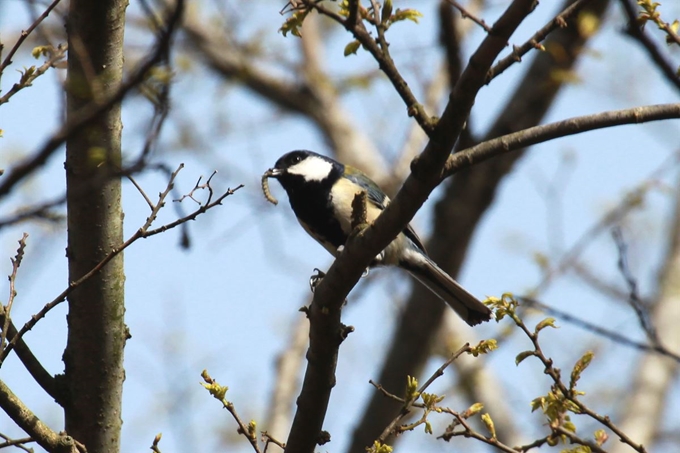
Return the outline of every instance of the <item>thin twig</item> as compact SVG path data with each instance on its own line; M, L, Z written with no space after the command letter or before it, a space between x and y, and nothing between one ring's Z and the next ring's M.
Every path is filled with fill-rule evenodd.
M13 84L6 94L0 97L0 105L7 103L16 94L20 91L30 86L35 80L46 72L51 68L55 67L60 61L66 57L67 48L67 44L61 44L55 48L51 47L50 50L50 55L46 62L37 68L33 67L24 70L24 71L19 82Z
M39 167L45 164L48 159L68 138L93 121L102 113L124 98L147 77L149 70L155 66L166 55L170 40L183 15L185 0L177 0L174 8L169 12L161 38L156 42L153 50L147 59L136 68L126 82L122 83L117 91L102 103L89 104L73 114L69 122L61 126L35 154L16 165L4 176L0 188L0 197L7 195L13 188L17 184L29 175Z
M649 308L641 300L638 293L637 282L632 273L628 264L628 260L627 245L624 240L621 228L617 226L612 229L612 236L616 245L619 257L618 262L618 268L628 287L629 291L628 302L635 312L639 322L649 341L655 345L660 344L659 338L650 318Z
M533 298L521 296L517 298L523 304L537 309L547 314L555 317L576 326L610 340L616 343L634 348L642 351L655 352L670 358L679 363L680 363L680 355L669 350L659 344L655 344L649 345L635 341L615 331L609 330L560 310L543 303Z
M18 272L20 266L25 253L26 244L26 240L28 237L28 233L23 233L22 237L19 241L19 247L17 250L15 257L10 259L12 264L12 271L9 277L9 295L7 305L3 307L0 304L0 314L4 317L4 321L0 335L0 349L4 348L11 320L11 309L15 298L17 294L16 289L16 279Z
M405 402L400 412L388 425L377 439L379 442L384 443L389 435L394 431L403 418L407 416L410 412L411 407L413 407L414 403L421 394L437 379L444 374L444 370L455 360L461 355L471 350L469 343L467 343L451 355L448 360L443 363L417 391L414 396Z
M525 334L531 341L534 349L531 354L538 358L543 365L544 371L552 380L555 391L559 391L563 397L575 406L573 412L579 414L584 414L595 420L616 434L622 442L628 445L640 453L646 453L647 451L644 446L635 442L631 439L612 422L609 417L600 415L589 408L577 398L579 393L573 387L569 388L562 382L560 370L554 367L552 359L545 356L538 342L538 330L532 332L518 316L511 314L512 317L516 324ZM551 429L555 431L557 427L550 424ZM584 442L578 442L584 445L588 444Z
M486 83L488 83L515 63L519 62L525 54L534 49L542 49L541 42L553 31L558 28L566 26L566 21L576 15L590 0L577 0L563 11L556 16L540 29L528 40L523 44L518 47L514 46L511 54L502 59L488 71L487 76Z
M30 437L25 438L13 439L1 433L0 432L0 437L6 441L1 443L0 444L0 449L13 446L29 453L33 453L33 450L23 445L24 444L36 441Z
M175 178L183 167L183 163L172 174L165 191L159 194L159 199L143 226L119 247L112 249L110 253L89 271L76 281L70 283L69 287L47 304L26 323L0 354L0 366L19 340L41 319L52 309L64 301L71 292L95 275L116 256L136 241L143 238L147 238L174 228L191 220L220 204L227 197L233 194L244 185L240 185L233 189L229 189L213 201L201 206L192 213L158 228L150 229L160 210L165 205L165 199L173 188ZM211 194L213 189L208 187Z
M285 443L278 440L271 436L266 430L261 433L261 437L265 444L263 451L263 453L266 453L268 448L269 444L273 444L278 446L279 447L284 451L286 447Z
M3 71L12 63L12 59L15 54L19 48L22 44L44 19L48 17L50 13L58 4L62 0L54 0L44 11L31 25L27 30L21 32L20 36L13 47L7 55L0 66L0 75L2 75Z
M619 0L628 19L628 23L625 32L629 36L639 42L647 52L650 58L661 71L667 80L680 90L680 78L674 65L658 46L645 30L638 25L637 20L638 9L636 3L629 0Z
M302 0L308 8L315 9L321 14L326 16L332 19L349 31L374 58L377 62L380 68L388 78L406 105L408 114L414 118L429 136L434 130L436 123L426 111L422 104L419 103L417 99L400 73L389 54L384 52L384 47L375 40L368 31L361 20L357 20L353 23L327 8L312 0ZM387 46L386 42L382 43Z
M484 20L477 17L472 13L470 12L456 1L454 0L447 0L447 2L459 10L463 19L468 19L468 18L481 27L486 33L490 33L491 29Z

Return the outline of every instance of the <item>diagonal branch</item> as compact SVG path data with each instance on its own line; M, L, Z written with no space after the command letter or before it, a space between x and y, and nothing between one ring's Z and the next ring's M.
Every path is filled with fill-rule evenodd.
M122 83L117 91L102 102L98 103L93 103L72 114L69 122L61 126L36 153L20 162L6 172L0 185L0 198L7 195L14 187L37 169L44 165L52 155L65 141L83 128L97 119L102 113L107 111L111 106L121 101L136 87L143 82L150 70L165 57L169 43L183 12L184 0L177 0L175 6L169 11L165 26L148 58L136 68L126 82Z
M444 197L436 204L434 211L434 229L427 247L432 257L446 272L455 277L464 262L468 246L481 219L493 202L501 182L523 155L523 149L455 174L446 188ZM546 48L556 47L561 50L559 59L550 52L536 53L523 79L507 103L500 108L501 113L485 135L488 139L536 125L540 122L563 85L563 80L554 80L551 76L556 70L567 71L573 67L590 35L581 35L576 26L569 23L568 27L555 30L547 39ZM429 356L436 331L433 327L440 325L445 306L420 285L415 285L396 327L378 379L390 392L398 391L406 375L418 375ZM354 434L350 451L359 453L376 438L398 409L394 404L374 393ZM592 1L587 9L596 17L603 17L608 0ZM565 0L558 10L563 11L574 0ZM483 378L477 374L469 379L476 382ZM477 397L471 396L470 402L478 401ZM496 403L486 400L489 406ZM460 324L460 329L468 329Z
M165 204L165 199L173 188L175 176L183 168L182 164L171 176L170 180L164 192L160 193L158 201L152 210L144 225L137 230L131 237L118 247L115 248L90 270L77 280L70 283L68 287L47 304L24 325L0 353L0 366L24 335L34 327L48 312L61 303L78 287L100 272L107 264L137 240L150 237L181 225L195 219L200 215L221 204L224 199L244 186L240 185L233 189L229 189L214 200L209 199L207 203L186 216L169 223L153 229L150 228L160 210ZM210 192L212 198L212 188L206 187Z
M287 443L290 452L312 452L322 428L333 384L339 344L338 336L341 331L340 312L343 301L371 260L403 229L439 182L438 176L460 133L472 107L476 94L483 85L486 72L515 29L533 9L535 3L531 0L515 0L502 15L472 57L468 66L454 89L443 115L431 135L431 139L421 156L414 163L411 174L391 204L381 214L372 225L350 239L341 255L333 264L316 290L309 314L311 328L307 370L298 403L298 407Z
M639 42L645 49L654 63L661 71L667 80L680 90L680 77L676 71L672 63L651 38L647 32L638 25L637 20L638 9L636 7L635 3L628 0L619 0L628 19L628 23L625 32L631 37Z
M24 404L11 390L3 381L0 381L0 406L17 425L22 429L42 447L50 452L61 453L73 453L75 452L86 453L85 447L74 439L64 433L58 433L52 430L27 408Z

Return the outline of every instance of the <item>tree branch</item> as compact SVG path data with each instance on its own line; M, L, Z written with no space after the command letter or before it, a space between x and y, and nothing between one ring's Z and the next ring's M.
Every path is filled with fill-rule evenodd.
M73 113L69 121L61 126L36 153L20 162L6 172L0 185L0 198L7 195L15 186L32 173L46 163L50 156L68 139L83 128L94 121L104 112L124 98L147 77L148 71L163 59L168 45L183 11L184 0L177 0L173 9L169 12L163 29L150 55L115 92L99 103L94 102Z
M240 185L233 189L229 189L214 200L209 199L207 203L186 216L154 229L150 228L160 209L164 206L166 197L172 189L176 175L183 168L183 164L173 173L165 191L160 194L158 201L144 225L127 240L119 246L113 249L98 263L92 269L77 280L70 283L69 287L48 303L25 324L11 340L5 349L0 352L0 367L11 351L28 331L32 329L49 311L64 301L68 295L99 272L114 258L139 239L147 238L171 229L195 219L200 215L221 204L224 199L244 186ZM212 198L212 188L207 187L210 191Z
M545 125L537 126L489 140L455 154L449 157L443 172L443 178L448 177L460 170L487 160L493 157L558 138L604 128L655 121L680 118L680 103L636 107L632 108L576 117Z
M76 453L74 452L86 453L85 447L70 436L57 433L44 424L36 415L31 412L3 381L0 381L0 406L17 425L22 429L42 447L50 452L61 453Z
M644 30L637 24L637 17L639 10L634 2L627 0L619 0L628 19L628 23L625 32L631 37L640 43L645 49L651 59L669 82L674 85L680 91L680 76L676 73L677 70L668 58Z
M344 249L316 290L309 312L310 322L310 348L308 352L308 365L301 394L298 400L298 408L287 443L289 450L297 452L312 452L323 423L333 383L339 345L339 335L341 331L340 312L343 301L372 259L403 229L439 182L439 174L460 133L472 107L476 94L483 84L485 74L516 28L533 9L535 5L532 0L515 0L494 25L491 32L473 55L468 66L454 89L443 115L433 132L430 141L422 154L412 167L412 172L395 198L376 220L374 224L350 238Z

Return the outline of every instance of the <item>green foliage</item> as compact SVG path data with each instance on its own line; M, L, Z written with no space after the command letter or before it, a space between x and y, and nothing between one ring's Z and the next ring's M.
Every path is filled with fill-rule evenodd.
M25 66L23 71L19 70L18 71L21 75L19 83L19 85L24 86L29 86L31 81L34 76L36 71L36 66L32 66L26 69Z
M444 400L445 396L439 396L435 394L423 392L421 396L424 405L426 409L430 411L437 411L436 405Z
M555 319L551 317L548 317L543 320L537 324L535 328L534 333L537 334L542 330L547 327L558 328L554 323L555 323Z
M420 395L418 391L417 391L419 386L417 378L411 376L407 376L407 384L405 396L404 400L409 401L417 399Z
M489 432L492 438L496 439L497 437L494 423L489 413L485 413L481 415L481 419L485 426Z
M516 365L518 365L528 357L533 356L535 356L535 351L529 350L520 353L516 356L515 361Z
M38 46L33 48L31 52L31 55L36 59L40 58L40 56L44 56L47 57L52 53L53 49L54 48L50 45L45 45L47 46Z
M560 422L561 416L567 412L580 413L578 406L574 403L566 398L562 392L557 389L552 389L547 395L536 398L531 401L532 412L541 409L551 423Z
M218 400L224 404L227 404L225 399L226 393L228 390L228 386L223 386L219 384L213 379L208 374L207 370L203 370L201 375L205 382L200 384L206 388L213 397Z
M497 340L493 339L486 339L488 340L483 340L479 342L477 346L471 348L469 353L475 357L479 356L481 354L486 354L498 348Z
M479 413L484 409L484 405L481 403L474 403L474 404L464 411L461 415L462 417L466 419L471 417Z
M595 441L598 446L602 446L608 439L608 435L604 429L599 429L594 432L594 437Z
M300 29L304 21L310 10L306 9L302 9L304 10L295 11L284 23L279 30L285 38L289 32L294 36L301 37Z
M494 310L497 323L505 317L509 316L515 319L515 310L519 304L511 293L503 293L500 299L496 297L490 297L483 302Z
M344 49L344 56L346 57L350 55L355 55L360 46L360 45L359 41L355 40L347 44Z
M374 443L371 447L366 449L368 453L392 453L393 449L393 448L378 441L374 441Z
M423 14L418 11L414 9L405 9L403 10L397 9L395 14L391 16L389 20L392 24L400 21L409 20L415 23L418 23L418 18L423 17Z
M573 390L576 386L577 382L580 378L582 372L588 367L592 360L594 355L593 351L588 351L578 360L573 369L571 373L570 385L570 389Z

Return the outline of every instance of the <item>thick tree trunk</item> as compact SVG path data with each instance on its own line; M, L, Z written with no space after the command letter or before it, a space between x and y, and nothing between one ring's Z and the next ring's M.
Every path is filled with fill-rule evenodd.
M124 281L123 258L121 253L105 266L103 270L80 286L69 296L68 339L64 356L67 397L65 407L66 432L87 446L88 453L119 452L120 445L122 383L124 379L123 352L126 336L124 321ZM122 126L120 115L120 104L115 104L98 118L68 140L66 156L69 281L75 281L89 271L113 249L122 243L123 231L120 178L112 177L120 167L121 157L120 143ZM66 93L67 101L67 118L89 103L104 100L118 89L122 80L124 23L127 0L71 0L67 26L69 51Z

